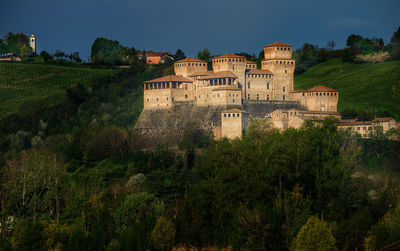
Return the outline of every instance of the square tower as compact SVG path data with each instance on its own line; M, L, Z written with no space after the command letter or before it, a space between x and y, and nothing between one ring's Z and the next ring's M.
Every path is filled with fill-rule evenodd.
M34 34L32 32L30 39L30 44L31 50L33 55L36 55L36 39Z
M187 78L193 75L200 73L206 73L207 71L207 62L203 60L192 58L188 58L181 60L174 63L174 69L175 73L177 76L181 76L185 78Z
M278 42L264 47L264 59L261 65L261 69L271 71L274 76L273 83L273 100L293 100L292 96L294 77L295 62L292 58L292 46Z

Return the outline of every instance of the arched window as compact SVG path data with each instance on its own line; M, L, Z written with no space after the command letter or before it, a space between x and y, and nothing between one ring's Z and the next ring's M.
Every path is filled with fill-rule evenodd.
M283 88L283 92L285 92L285 85Z

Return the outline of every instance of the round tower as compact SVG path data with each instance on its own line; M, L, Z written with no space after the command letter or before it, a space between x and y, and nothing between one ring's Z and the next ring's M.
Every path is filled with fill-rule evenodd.
M32 52L33 55L36 55L36 39L34 34L32 32L30 39L30 45Z

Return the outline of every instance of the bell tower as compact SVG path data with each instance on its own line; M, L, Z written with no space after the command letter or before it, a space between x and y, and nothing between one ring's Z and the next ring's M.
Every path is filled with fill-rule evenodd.
M32 52L33 55L36 55L36 38L34 34L32 32L30 39L30 45Z

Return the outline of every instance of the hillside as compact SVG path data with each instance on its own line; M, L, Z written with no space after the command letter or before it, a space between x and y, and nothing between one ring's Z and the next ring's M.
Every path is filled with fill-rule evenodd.
M6 62L0 62L0 117L3 117L12 112L16 112L21 109L30 104L42 104L46 103L52 105L56 104L64 100L65 92L65 87L73 86L80 82L83 86L94 77L99 77L113 74L116 71L112 69L95 69L87 67L71 66L63 66L39 64L16 63Z
M336 89L340 91L340 95L338 107L339 112L345 109L367 110L383 112L388 111L390 115L399 120L400 118L400 61L395 61L376 64L369 63L361 64L344 63L340 59L332 59L310 68L307 72L295 77L295 89L297 90L310 88L316 85L324 85Z

